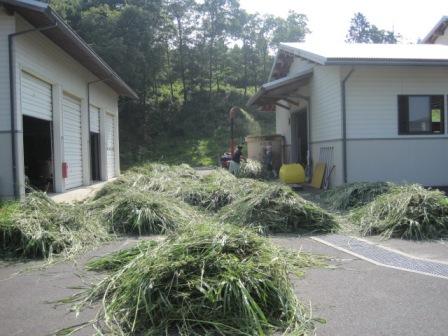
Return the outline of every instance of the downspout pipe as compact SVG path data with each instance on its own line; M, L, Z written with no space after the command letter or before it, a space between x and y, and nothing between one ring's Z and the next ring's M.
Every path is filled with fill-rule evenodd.
M17 200L20 196L20 192L18 182L18 172L17 167L18 159L17 146L16 135L17 131L16 118L17 114L16 97L16 86L14 66L15 62L14 43L14 39L19 36L34 32L40 32L56 28L58 26L56 22L52 25L38 28L34 28L18 32L13 33L8 35L9 68L10 90L10 103L11 135L12 164L13 168L13 182L14 196Z
M342 81L341 84L341 91L342 113L342 138L343 146L342 150L343 158L343 179L344 183L348 183L347 163L348 165L347 158L347 124L346 101L346 84L348 80L351 76L354 71L354 68L352 68Z

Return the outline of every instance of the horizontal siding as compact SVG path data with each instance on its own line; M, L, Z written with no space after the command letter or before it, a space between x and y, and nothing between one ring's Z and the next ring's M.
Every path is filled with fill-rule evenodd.
M448 95L448 69L433 67L356 67L347 84L347 138L399 138L404 136L398 136L398 118L397 95L404 94L426 94L430 95L437 94Z
M340 78L340 68L337 66L315 66L313 76L311 83L311 136L312 141L322 141L340 139L342 133L341 124L341 101Z
M448 139L397 139L395 140L349 140L347 145L348 151L348 182L363 181L390 181L398 183L420 183L427 186L444 186L448 185Z
M87 83L97 78L63 50L40 33L30 33L16 38L16 51L17 73L20 74L20 70L26 71L39 78L52 84L57 83L62 84L64 91L68 92L87 101ZM90 86L91 103L96 106L103 108L114 114L118 114L118 96L110 87L103 83L95 83ZM16 16L17 30L23 30L28 29L32 26L19 16ZM18 90L20 90L20 86L18 82Z
M9 71L8 36L11 33L15 32L15 18L6 14L0 4L0 131L10 130L10 90Z
M290 76L296 73L303 71L304 69L308 69L312 63L304 59L299 57L295 57L293 62L290 68L290 70L288 74L288 76Z
M115 124L114 116L106 114L106 121L105 125L106 137L107 162L107 176L109 179L115 177L115 131L114 133L115 127L114 122Z

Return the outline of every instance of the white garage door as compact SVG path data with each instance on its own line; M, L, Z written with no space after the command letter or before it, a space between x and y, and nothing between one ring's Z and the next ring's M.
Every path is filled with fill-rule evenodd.
M114 120L114 116L106 114L105 123L106 139L107 161L107 175L108 179L109 179L115 176L115 133Z
M22 114L28 116L50 121L52 118L52 88L51 84L45 82L25 72L22 72L21 81L21 100Z
M96 107L91 105L90 108L90 132L97 133L101 132L100 131L99 121L100 109Z
M66 95L64 95L63 102L63 125L64 147L64 162L66 162L68 166L68 175L65 181L65 188L69 189L81 186L83 184L82 157L81 114L81 102Z

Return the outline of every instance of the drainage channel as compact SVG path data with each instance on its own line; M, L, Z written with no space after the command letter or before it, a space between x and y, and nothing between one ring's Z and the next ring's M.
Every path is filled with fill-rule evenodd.
M329 236L317 237L312 237L312 239L317 241L375 264L381 266L392 268L404 271L412 272L426 275L448 279L448 264L440 263L428 260L419 259L367 242L363 240L348 236L336 235L327 235Z

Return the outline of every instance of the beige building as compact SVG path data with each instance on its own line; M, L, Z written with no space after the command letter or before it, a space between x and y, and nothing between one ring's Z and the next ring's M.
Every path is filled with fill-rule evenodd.
M61 192L90 184L94 181L110 179L120 173L119 153L118 100L120 96L137 98L136 94L67 24L45 3L29 0L0 0L0 197L5 198L19 197L25 194L25 184L51 192Z
M448 146L447 123L448 67L448 46L436 44L398 45L359 44L329 45L318 46L300 43L282 43L279 48L270 79L248 103L263 109L276 110L276 131L285 137L285 161L307 163L325 162L329 168L334 166L331 176L331 186L339 185L346 182L372 181L416 182L430 186L448 185ZM442 42L446 32L446 24L442 34L427 39L437 43Z

